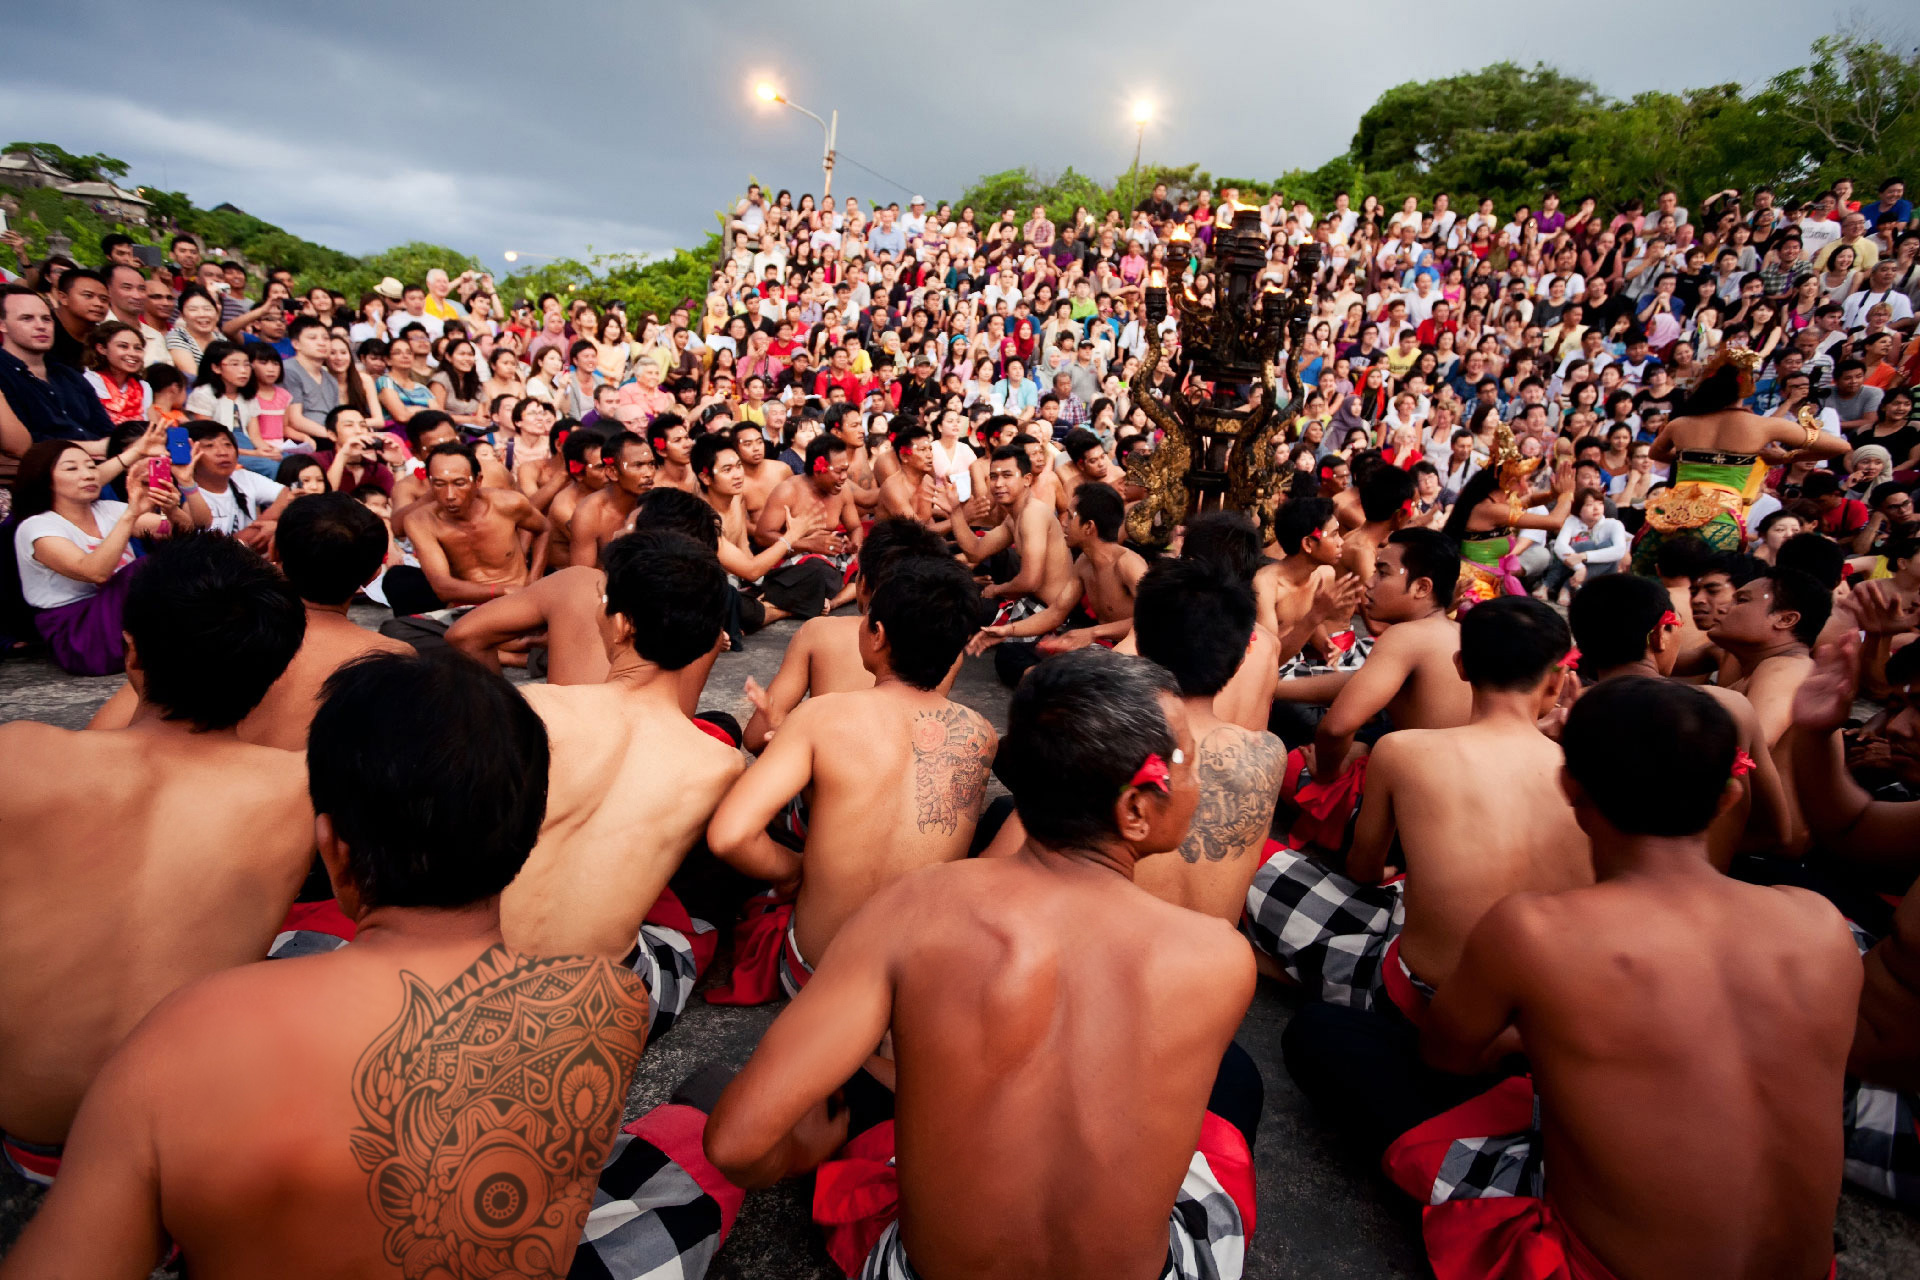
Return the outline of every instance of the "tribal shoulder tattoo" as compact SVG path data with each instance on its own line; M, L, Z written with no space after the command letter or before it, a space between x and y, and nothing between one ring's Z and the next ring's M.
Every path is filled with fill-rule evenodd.
M369 1202L384 1231L384 1256L409 1280L562 1276L590 1209L598 1175L613 1147L621 1111L643 1047L647 1022L647 992L631 974L597 957L532 958L494 946L445 988L435 990L407 971L400 974L405 996L398 1017L361 1056L351 1085L361 1124L350 1136L354 1159L369 1176Z
M1186 838L1179 849L1180 856L1190 863L1223 861L1257 847L1269 830L1285 758L1285 747L1270 733L1250 733L1231 727L1216 728L1197 744L1196 778L1200 797Z
M977 820L985 793L985 784L993 750L990 732L980 715L952 704L942 710L916 713L910 729L915 775L916 826L921 833L955 834L962 820Z

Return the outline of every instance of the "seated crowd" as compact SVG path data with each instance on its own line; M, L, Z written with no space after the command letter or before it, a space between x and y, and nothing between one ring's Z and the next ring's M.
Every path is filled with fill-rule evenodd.
M1276 1048L1329 1127L1421 1206L1424 1249L1438 1278L1831 1276L1842 1181L1920 1208L1920 667L1920 424L1911 422L1920 244L1898 181L1857 202L1847 183L1802 202L1721 191L1701 203L1456 212L1445 194L1401 207L1156 189L1128 214L877 206L748 189L706 299L635 320L582 298L501 299L483 273L386 282L358 301L218 261L184 234L156 273L110 236L102 269L50 260L0 291L0 435L14 576L0 583L0 638L77 674L125 676L85 731L0 724L0 1153L47 1192L0 1276L303 1275L690 1277L706 1273L755 1188L807 1175L823 1248L849 1277L1238 1277L1257 1223L1253 1153L1267 1085L1239 1037L1262 974L1296 1006ZM1195 510L1167 550L1129 536L1178 366L1179 325L1145 316L1167 244L1258 217L1278 281L1315 245L1314 316L1288 352L1273 511ZM785 1003L742 1068L710 1063L634 1120L625 1106L648 1041L673 1032L697 992L710 1004ZM702 704L720 655L784 618L785 654L745 725ZM1001 726L953 695L966 660L985 656L1013 696Z

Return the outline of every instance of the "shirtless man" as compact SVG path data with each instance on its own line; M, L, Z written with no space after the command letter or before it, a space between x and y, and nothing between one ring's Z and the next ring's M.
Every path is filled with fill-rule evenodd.
M1064 443L1066 459L1055 467L1057 509L1063 514L1072 510L1072 497L1080 486L1087 483L1106 484L1126 496L1141 497L1144 493L1127 481L1124 469L1112 461L1098 435L1084 428L1075 428L1068 433Z
M938 692L977 625L980 595L965 571L952 561L914 560L898 565L874 594L860 631L860 656L875 680L875 688L815 696L789 713L759 759L724 798L707 829L713 854L749 876L776 884L800 882L778 961L779 981L790 995L799 990L841 926L881 887L915 869L964 857L980 812L996 738L986 719ZM804 856L774 841L765 829L796 794L810 795Z
M1862 665L1861 643L1851 625L1837 641L1823 642L1814 652L1814 671L1801 685L1794 700L1796 790L1813 836L1828 864L1838 863L1852 881L1853 896L1874 900L1873 888L1906 890L1890 918L1859 930L1866 974L1848 1064L1850 1078L1845 1111L1846 1179L1911 1207L1920 1207L1920 1161L1909 1138L1920 1107L1920 895L1911 890L1920 870L1920 803L1873 800L1850 775L1842 730L1852 713ZM1911 646L1889 668L1897 711L1886 726L1885 735L1910 779L1920 761L1920 683ZM1851 615L1859 604L1851 600L1843 612ZM1856 925L1868 916L1855 907Z
M390 453L394 456L395 479L389 499L393 511L396 532L404 533L404 517L415 505L431 501L432 494L425 475L424 461L430 452L441 444L456 442L461 438L457 425L450 415L438 410L422 410L403 426L413 455L413 462L403 464L398 461L399 454L389 446L390 433L374 429L377 423L359 428L362 437L369 436L380 447L376 457L383 459Z
M456 620L446 633L446 642L498 672L498 649L515 640L545 635L548 684L602 684L610 673L603 632L605 572L597 565L573 567L551 574L523 589L477 607ZM675 489L654 489L639 498L630 522L634 532L676 532L712 549L718 545L718 519L705 502ZM680 671L681 703L686 715L693 716L713 659L701 658Z
M1259 1110L1259 1076L1232 1043L1255 983L1247 946L1222 921L1162 902L1131 883L1137 863L1180 846L1198 798L1193 739L1170 679L1153 666L1091 648L1041 664L1013 696L1003 773L1031 837L1018 855L941 865L881 888L845 926L814 980L778 1018L716 1108L706 1131L706 1151L735 1184L756 1187L815 1166L847 1138L846 1157L883 1164L899 1150L898 1222L820 1196L832 1218L827 1245L845 1271L879 1277L1090 1280L1164 1275L1238 1280L1251 1204L1251 1132ZM850 1103L874 1092L848 1079L889 1031L901 1066L895 1124L829 1104L844 1082Z
M742 496L750 522L756 523L768 497L779 483L791 476L791 469L784 463L766 456L766 436L751 422L736 422L729 433L740 456L746 480Z
M1732 604L1714 625L1708 637L1737 663L1740 675L1729 687L1747 698L1758 718L1763 740L1771 751L1775 768L1784 778L1793 776L1791 725L1793 699L1800 684L1812 671L1811 651L1832 611L1832 594L1811 576L1793 569L1777 567L1742 584L1735 592ZM1789 845L1798 848L1804 838L1802 820L1790 792L1787 796L1794 838Z
M1832 905L1805 890L1756 887L1721 876L1708 863L1706 832L1718 810L1735 800L1736 729L1720 707L1701 692L1661 680L1625 679L1599 684L1575 703L1564 729L1565 791L1592 846L1597 885L1556 894L1517 893L1490 909L1469 938L1458 968L1434 1001L1421 1038L1426 1059L1441 1070L1471 1072L1517 1049L1525 1051L1538 1095L1546 1187L1524 1187L1489 1213L1486 1199L1451 1198L1425 1171L1398 1179L1423 1202L1430 1258L1439 1274L1454 1274L1467 1258L1528 1258L1528 1276L1564 1266L1571 1275L1813 1277L1829 1274L1844 1144L1836 1116L1861 987L1861 963L1845 922ZM1536 1114L1528 1089L1510 1089L1519 1130ZM1475 1274L1518 1275L1518 1267Z
M950 507L933 473L932 437L923 427L909 426L897 433L894 439L894 455L898 463L880 485L880 510L887 516L913 519L939 532L945 532L949 526Z
M294 777L309 773L315 811L292 824L319 846L343 909L359 923L355 943L325 955L237 967L195 983L154 1011L103 1069L74 1126L68 1168L0 1270L9 1280L64 1273L133 1279L152 1271L171 1242L196 1278L420 1275L424 1273L564 1275L581 1236L645 1037L647 998L633 977L602 958L534 959L503 947L496 902L534 844L547 793L547 739L539 720L507 683L470 664L376 655L337 673L313 724L308 762L287 755ZM211 861L188 893L158 906L185 927L187 906L206 908L201 939L260 909L208 893L220 874ZM212 782L195 789L195 815L177 824L227 868L269 828L257 821L219 842L205 839ZM60 913L62 931L97 917L124 934L140 899L106 912L92 883L89 911ZM436 740L486 745L484 750L421 750ZM439 1065L473 1058L487 1069L444 1073ZM496 1014L511 1011L513 1032L503 1040ZM117 965L115 977L142 976L146 967ZM247 794L228 786L218 793L230 804Z
M708 434L695 443L690 462L705 499L721 518L721 535L718 552L721 566L744 584L757 583L791 553L794 544L824 526L824 517L819 511L807 511L795 516L789 513L782 533L769 547L756 553L749 538L751 527L744 499L746 480L742 461L730 436L723 434ZM775 604L757 602L745 630L752 631L789 615Z
M1040 613L1014 623L984 628L969 650L995 639L1042 637L1036 646L1041 654L1064 652L1098 643L1112 646L1131 633L1135 590L1148 566L1143 558L1121 542L1125 506L1119 491L1103 483L1085 483L1075 490L1074 507L1059 518L1067 548L1078 553L1067 588ZM1077 609L1092 624L1061 630L1074 619Z
M1669 677L1681 653L1685 635L1667 589L1655 580L1628 574L1611 574L1589 581L1574 597L1567 618L1587 667L1597 681L1628 677ZM1751 770L1742 772L1742 796L1717 817L1708 835L1712 865L1724 872L1744 843L1754 852L1775 852L1794 843L1789 800L1755 709L1743 694L1713 685L1696 686L1715 699L1734 721L1739 735L1738 747L1752 763Z
M785 546L777 566L763 574L762 598L787 613L811 619L853 600L856 588L849 573L862 536L862 519L852 491L847 484L850 455L843 440L824 432L808 445L805 457L806 473L781 482L768 497L753 530L753 542L764 547ZM796 530L793 522L803 519L811 528Z
M759 755L767 741L804 697L873 688L875 678L863 663L859 638L873 593L899 563L915 557L939 560L952 558L944 541L916 521L883 517L868 532L858 554L857 601L862 615L842 617L824 616L805 621L789 641L776 675L765 690L750 676L743 690L755 709L744 732L746 750ZM960 669L958 660L937 691L945 694Z
M1176 678L1195 746L1194 767L1201 798L1177 857L1145 863L1136 870L1135 882L1159 898L1237 924L1244 913L1248 886L1260 865L1284 772L1286 749L1276 736L1223 721L1215 712L1214 699L1239 669L1255 628L1252 590L1211 565L1188 559L1162 559L1140 581L1133 624L1140 656L1168 669ZM1117 504L1119 495L1103 485L1082 485L1077 496L1105 489Z
M378 576L386 552L388 532L382 519L346 494L330 493L290 504L278 525L274 542L275 559L304 604L307 625L297 654L235 731L241 742L304 752L309 724L324 681L342 664L371 652L413 653L411 646L350 622L347 609L358 590ZM88 729L120 729L131 723L140 701L129 681L93 716Z
M1489 907L1513 891L1561 891L1593 882L1587 844L1559 787L1560 749L1537 725L1560 698L1571 641L1567 625L1550 606L1529 597L1503 597L1477 605L1458 624L1457 672L1470 688L1471 718L1462 726L1429 730L1403 729L1383 736L1369 757L1365 789L1342 873L1302 854L1280 849L1263 865L1245 902L1254 947L1324 1001L1420 1023L1432 993L1451 977L1467 935ZM1358 1078L1348 1063L1321 1067L1352 1039L1313 1019L1287 1040L1287 1060L1310 1097L1323 1092L1321 1077ZM1404 1027L1388 1051L1410 1061L1414 1056L1411 1030ZM1404 879L1389 884L1390 864L1405 871ZM1510 820L1489 824L1490 805Z
M1392 465L1382 464L1372 469L1356 487L1364 518L1361 525L1344 535L1337 570L1341 575L1352 574L1362 582L1372 582L1377 552L1393 532L1407 523L1410 509L1408 504L1414 496L1415 482L1410 473Z
M1343 626L1351 618L1357 595L1372 577L1342 576L1338 569L1345 540L1331 500L1317 496L1292 498L1278 510L1274 524L1275 540L1266 555L1276 563L1261 566L1254 579L1258 621L1278 639L1281 663L1295 657L1324 626Z
M669 411L656 416L647 426L648 439L657 461L656 484L680 489L700 497L700 486L689 464L694 443L685 419L677 413Z
M996 448L991 456L987 478L993 501L1004 518L984 535L977 536L967 520L954 520L950 529L961 554L974 566L1011 547L1018 551L1019 569L1011 579L986 586L983 596L999 606L990 625L1001 628L1044 611L1077 584L1062 528L1050 502L1043 504L1033 496L1033 465L1028 452L1017 443ZM995 665L1003 681L1012 686L1036 658L1031 651L995 655ZM945 488L954 509L963 505L949 480Z
M425 471L434 501L416 508L403 521L427 587L444 606L474 605L497 598L537 580L545 566L550 524L525 496L512 491L482 488L478 483L479 465L471 445L449 442L430 451ZM403 567L387 571L390 595L394 577ZM523 547L522 533L531 536L531 549Z
M582 498L575 507L569 525L569 565L576 567L597 567L604 547L623 532L640 498L652 489L657 469L651 446L642 438L624 430L614 434L604 446L603 463L609 481L597 491Z
M609 478L604 459L604 451L609 442L607 433L594 427L579 427L568 435L561 449L562 457L571 482L555 495L545 510L550 529L547 565L548 570L567 567L572 563L570 524L584 498L608 486Z
M213 536L175 536L150 555L129 590L124 612L128 678L138 701L127 728L76 733L21 719L0 727L0 756L8 781L0 791L0 1125L8 1158L36 1181L50 1181L81 1100L109 1055L161 999L200 976L264 959L313 857L314 835L300 756L240 742L233 731L295 657L307 623L299 599L275 570L237 542Z
M610 546L604 573L604 609L600 627L611 668L604 684L528 685L523 692L546 725L553 765L540 839L500 901L501 931L512 950L535 955L600 955L632 967L648 990L655 1035L682 1012L700 969L693 946L694 926L667 886L743 766L740 754L696 727L680 709L679 671L717 653L728 612L727 579L710 551L681 535L650 533L623 537Z
M858 508L864 512L873 511L880 503L880 481L875 474L873 457L869 448L861 414L856 406L836 406L828 409L825 420L825 432L839 439L847 447L849 468L846 486Z
M1026 451L1031 467L1031 490L1034 498L1051 511L1057 512L1060 506L1061 487L1055 472L1055 452L1049 439L1022 432L1014 436L1010 443Z

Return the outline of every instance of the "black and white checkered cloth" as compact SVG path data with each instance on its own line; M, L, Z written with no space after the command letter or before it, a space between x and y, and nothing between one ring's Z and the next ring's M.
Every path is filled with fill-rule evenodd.
M1195 1152L1169 1218L1169 1250L1160 1280L1238 1280L1243 1275L1246 1250L1244 1224L1239 1208L1214 1175L1204 1153ZM889 1225L862 1267L858 1280L920 1280L907 1257L897 1220Z
M1848 1078L1844 1115L1845 1153L1844 1177L1851 1183L1909 1206L1920 1208L1920 1097ZM1849 920L1856 944L1863 957L1877 939Z
M1272 854L1257 872L1248 892L1243 928L1256 948L1279 961L1290 976L1328 1003L1369 1010L1384 993L1383 969L1388 945L1404 923L1404 906L1400 882L1383 885L1361 885L1303 854L1283 849Z
M680 930L660 924L643 923L634 949L625 964L641 980L649 995L649 1040L666 1033L685 1010L700 974L691 940ZM692 922L697 932L711 932L714 927L695 917Z
M705 1274L722 1242L723 1211L686 1170L648 1140L624 1132L617 1138L612 1157L601 1175L579 1247L569 1272L570 1280L696 1280Z

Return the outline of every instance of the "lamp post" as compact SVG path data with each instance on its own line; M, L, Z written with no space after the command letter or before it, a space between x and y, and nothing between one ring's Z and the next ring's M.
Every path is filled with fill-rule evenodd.
M1129 207L1126 212L1124 221L1130 226L1132 207L1137 204L1137 187L1145 127L1151 117L1152 105L1143 99L1135 103L1133 110L1133 119L1137 126L1136 143L1136 151L1130 175L1129 190Z
M831 184L836 152L837 126L837 110L831 111L831 121L824 119L812 111L786 98L771 83L761 82L756 87L756 94L762 101L776 103L786 106L812 119L822 127L824 140L823 155L823 198L831 195Z
M506 249L503 255L505 261L510 264L515 263L524 258L539 258L549 260L555 260L558 256L511 249Z

